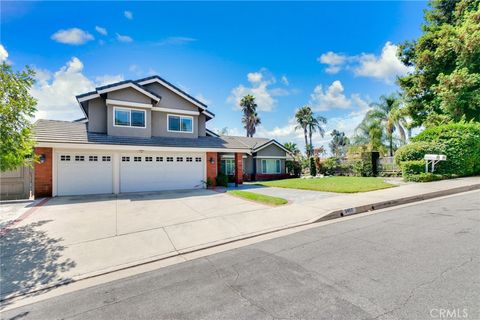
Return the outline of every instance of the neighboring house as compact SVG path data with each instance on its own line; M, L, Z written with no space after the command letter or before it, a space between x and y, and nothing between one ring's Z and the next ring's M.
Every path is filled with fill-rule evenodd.
M206 105L158 76L153 76L135 81L124 81L101 87L76 97L86 118L75 121L38 120L35 125L36 145L35 152L41 161L34 168L34 192L36 196L45 196L117 193L202 188L207 180L214 182L219 172L227 174L234 183L242 183L244 179L252 180L271 179L285 177L285 160L289 155L287 150L275 140L217 135L206 128L206 123L214 117Z

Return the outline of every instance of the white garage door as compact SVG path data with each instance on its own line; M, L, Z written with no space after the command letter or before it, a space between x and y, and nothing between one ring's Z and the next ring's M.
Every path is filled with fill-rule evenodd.
M133 153L129 154L122 154L120 158L120 192L131 192L152 191L203 188L205 162L204 153L166 153L136 154Z
M98 194L113 193L113 177L112 154L62 152L57 152L57 170L56 174L57 186L57 191L58 195L69 195Z

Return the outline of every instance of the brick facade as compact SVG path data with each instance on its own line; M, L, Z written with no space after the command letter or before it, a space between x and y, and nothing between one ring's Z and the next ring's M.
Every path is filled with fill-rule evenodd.
M235 153L235 183L238 184L242 184L243 182L243 154L241 153Z
M273 180L282 179L286 179L292 177L291 175L287 174L263 174L257 173L255 176L255 180L258 181Z
M34 168L34 194L36 198L41 197L51 197L53 188L52 170L53 160L53 152L52 148L44 148L38 147L34 149L35 154L39 157L43 155L45 156L45 161L42 163L35 163Z
M216 180L218 169L220 164L219 159L219 155L215 152L207 152L206 155L206 173L207 179L210 179L212 183L212 187L216 186ZM213 160L213 163L210 161Z

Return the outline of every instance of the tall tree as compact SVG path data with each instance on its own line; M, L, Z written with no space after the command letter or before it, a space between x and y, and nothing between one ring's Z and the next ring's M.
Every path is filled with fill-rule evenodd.
M297 124L298 125L294 128L297 130L303 130L305 142L305 146L306 152L307 157L310 157L311 151L309 147L308 138L308 124L312 115L312 111L310 107L308 106L303 106L296 111L295 117Z
M384 135L380 121L376 119L372 118L364 118L364 120L359 124L355 130L355 134L353 138L353 142L355 147L362 146L366 146L366 150L373 151L383 152L385 149L383 142Z
M430 9L425 12L423 29L423 33L418 39L401 44L399 48L399 57L405 64L414 67L414 72L399 79L408 112L413 120L413 126L427 126L450 121L458 121L462 119L480 121L480 0L431 0Z
M242 122L246 131L246 137L253 137L256 131L256 127L262 122L256 111L257 105L255 102L255 97L251 95L247 95L242 98L240 102L240 106L242 109L243 114L242 118Z
M337 158L340 158L344 156L346 152L346 149L349 143L349 138L344 134L346 133L335 130L334 129L331 133L332 139L329 145L332 155Z
M15 73L10 66L4 62L0 66L0 152L0 170L3 171L11 170L25 164L28 159L31 159L34 142L32 138L32 125L30 121L33 117L36 110L36 100L29 95L29 90L34 83L34 71L28 67L21 71Z
M311 117L308 123L309 139L309 148L312 152L313 155L313 146L312 137L313 133L314 133L318 132L323 139L325 132L325 128L324 130L323 125L327 123L327 119L324 117L320 116L316 116L312 113Z
M293 142L286 142L285 144L284 142L284 147L292 153L292 155L296 156L297 155L301 152L300 151L298 148L297 144Z
M370 105L372 109L368 111L365 117L366 121L374 120L378 121L385 130L385 135L387 139L390 156L393 156L394 150L394 132L398 130L402 144L406 143L406 135L404 125L406 125L406 120L400 107L400 101L396 94L392 94L387 96L382 95L380 98L378 103L373 103Z

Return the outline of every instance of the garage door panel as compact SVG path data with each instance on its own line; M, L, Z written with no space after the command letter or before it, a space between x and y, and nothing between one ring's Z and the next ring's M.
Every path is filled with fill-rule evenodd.
M68 152L60 152L57 156L57 191L58 195L77 195L113 193L113 173L112 154L106 154L84 153Z
M200 153L185 154L165 153L157 153L155 154L125 154L121 156L120 171L120 192L127 192L156 191L165 190L188 189L203 188L204 170L204 156ZM188 157L190 161L186 161ZM147 159L152 161L146 161Z

